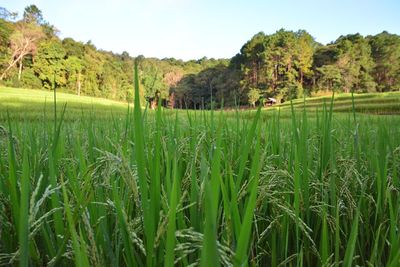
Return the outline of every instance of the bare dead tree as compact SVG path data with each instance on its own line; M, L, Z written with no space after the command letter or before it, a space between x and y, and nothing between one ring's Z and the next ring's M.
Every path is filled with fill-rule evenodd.
M26 55L34 55L37 49L37 44L40 39L44 37L44 34L40 26L33 24L26 23L21 21L16 24L16 28L15 32L11 35L10 40L11 55L8 67L5 70L0 76L0 80L4 79L8 71L12 68L19 62L19 70L18 79L21 78L23 59Z
M172 90L171 89L175 87L181 80L183 78L183 74L181 71L176 70L166 73L163 79L170 89L169 95L169 99L168 103L170 108L172 109L175 107L175 103L176 99L175 92Z

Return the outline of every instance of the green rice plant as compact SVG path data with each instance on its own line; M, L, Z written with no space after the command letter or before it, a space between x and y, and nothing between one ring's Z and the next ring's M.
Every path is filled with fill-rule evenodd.
M20 217L19 234L20 266L28 266L29 264L29 220L29 207L30 181L29 172L30 172L29 168L28 153L27 149L25 149L23 155L22 170L23 170L20 182L21 183L20 210Z
M79 105L76 99L56 92L54 106L36 98L27 111L12 105L25 102L14 96L0 100L0 266L45 266L199 266L398 266L400 262L399 246L400 182L400 118L395 115L375 115L358 113L377 99L376 95L342 95L325 98L296 100L277 109L239 110L167 110L159 104L156 110L140 107L138 76L135 71L135 107L119 103L107 105L93 104L85 97ZM395 95L389 94L382 98L386 104L394 104Z

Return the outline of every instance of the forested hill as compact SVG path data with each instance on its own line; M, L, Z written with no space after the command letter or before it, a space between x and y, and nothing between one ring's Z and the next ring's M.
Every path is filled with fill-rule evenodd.
M206 59L184 61L172 58L157 59L140 56L132 57L126 52L118 54L97 49L90 41L86 43L78 42L71 38L60 39L56 28L44 19L41 10L33 4L26 8L21 16L0 7L0 82L3 85L16 87L53 89L85 95L106 97L111 99L133 101L133 65L135 60L139 61L141 88L142 95L153 107L161 97L163 105L173 108L208 108L213 104L216 108L222 105L229 106L236 104L253 106L271 96L281 101L327 91L348 92L379 92L400 90L400 36L386 32L366 37L359 34L352 34L341 36L335 41L327 45L317 43L308 32L301 30L295 32L282 29L271 35L267 35L261 32L244 44L239 53L230 59Z

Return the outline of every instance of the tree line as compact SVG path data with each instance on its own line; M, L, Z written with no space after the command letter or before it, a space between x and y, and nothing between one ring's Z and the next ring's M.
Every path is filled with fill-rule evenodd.
M141 56L132 57L126 51L120 54L98 49L91 42L83 43L70 38L59 39L57 29L43 18L42 12L35 4L26 7L20 20L18 14L0 7L0 83L7 86L33 88L56 89L81 95L104 97L124 101L133 101L133 64L136 59L139 63L141 90L141 96L154 108L159 102L171 108L204 108L241 105L255 105L271 98L283 101L310 95L323 91L350 92L382 92L400 90L400 36L385 31L373 36L363 36L359 34L352 34L341 36L335 41L325 45L318 43L306 30L290 31L282 29L273 34L258 33L245 43L238 54L230 59L211 59L205 58L187 61L171 58L158 59Z

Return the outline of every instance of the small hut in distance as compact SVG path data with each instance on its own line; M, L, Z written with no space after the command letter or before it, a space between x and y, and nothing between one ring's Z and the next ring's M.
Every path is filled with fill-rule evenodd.
M271 106L277 103L277 100L274 98L268 97L266 102L265 105L267 106Z

